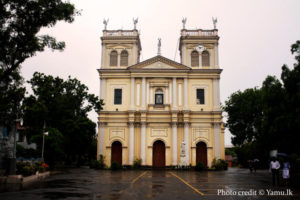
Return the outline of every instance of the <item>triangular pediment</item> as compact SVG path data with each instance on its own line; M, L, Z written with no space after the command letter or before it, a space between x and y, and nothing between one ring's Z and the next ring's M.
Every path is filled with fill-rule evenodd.
M169 59L162 56L156 56L139 63L128 67L128 69L144 69L146 70L151 69L155 69L164 70L162 69L170 70L174 69L175 70L181 69L183 70L187 70L192 69L184 65Z

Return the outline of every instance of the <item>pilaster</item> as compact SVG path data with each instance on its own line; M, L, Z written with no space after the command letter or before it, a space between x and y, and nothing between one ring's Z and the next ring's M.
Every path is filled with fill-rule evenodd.
M129 122L129 165L132 165L133 164L134 154L134 124L133 122Z
M177 157L177 123L172 123L172 165L175 166L178 164Z

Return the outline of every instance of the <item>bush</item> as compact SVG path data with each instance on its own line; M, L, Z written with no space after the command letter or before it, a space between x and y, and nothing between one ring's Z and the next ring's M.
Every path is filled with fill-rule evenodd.
M30 163L32 162L17 162L16 167L17 170L17 174L20 174L26 176L32 175L36 173L37 171L41 172L41 173L46 171L48 169L48 165L46 163L40 162Z
M122 169L121 168L121 164L120 166L117 162L113 162L111 165L111 169L114 170Z
M141 167L142 161L142 159L138 159L138 158L134 160L133 168L137 168L136 169Z
M89 165L91 167L89 168L98 169L103 169L105 168L104 157L105 156L101 155L100 156L99 160L92 160Z
M213 167L217 170L226 170L228 169L228 165L226 161L222 159L215 160L217 159L215 158L214 158L212 167Z
M33 167L32 167L30 162L17 162L16 165L17 174L20 174L26 176L33 174ZM32 173L31 170L31 166L32 168Z
M207 168L205 166L202 162L197 162L196 165L195 170L197 171L201 171Z

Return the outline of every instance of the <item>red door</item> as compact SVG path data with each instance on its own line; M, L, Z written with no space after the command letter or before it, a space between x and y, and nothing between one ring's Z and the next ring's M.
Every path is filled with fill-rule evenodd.
M114 162L119 163L117 164L122 165L122 144L120 142L116 141L112 143L111 156L111 165Z
M196 149L196 163L200 162L204 164L204 166L207 166L207 148L205 143L203 142L199 142L198 144L197 142Z
M163 142L159 140L155 142L154 141L153 148L153 167L159 168L164 167L165 167L165 146L164 142Z

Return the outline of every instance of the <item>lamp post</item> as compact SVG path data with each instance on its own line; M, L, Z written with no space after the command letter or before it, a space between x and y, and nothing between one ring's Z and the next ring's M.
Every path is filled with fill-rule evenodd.
M48 136L48 132L43 132L43 137L42 150L42 162L44 162L44 148L45 140L45 136Z

